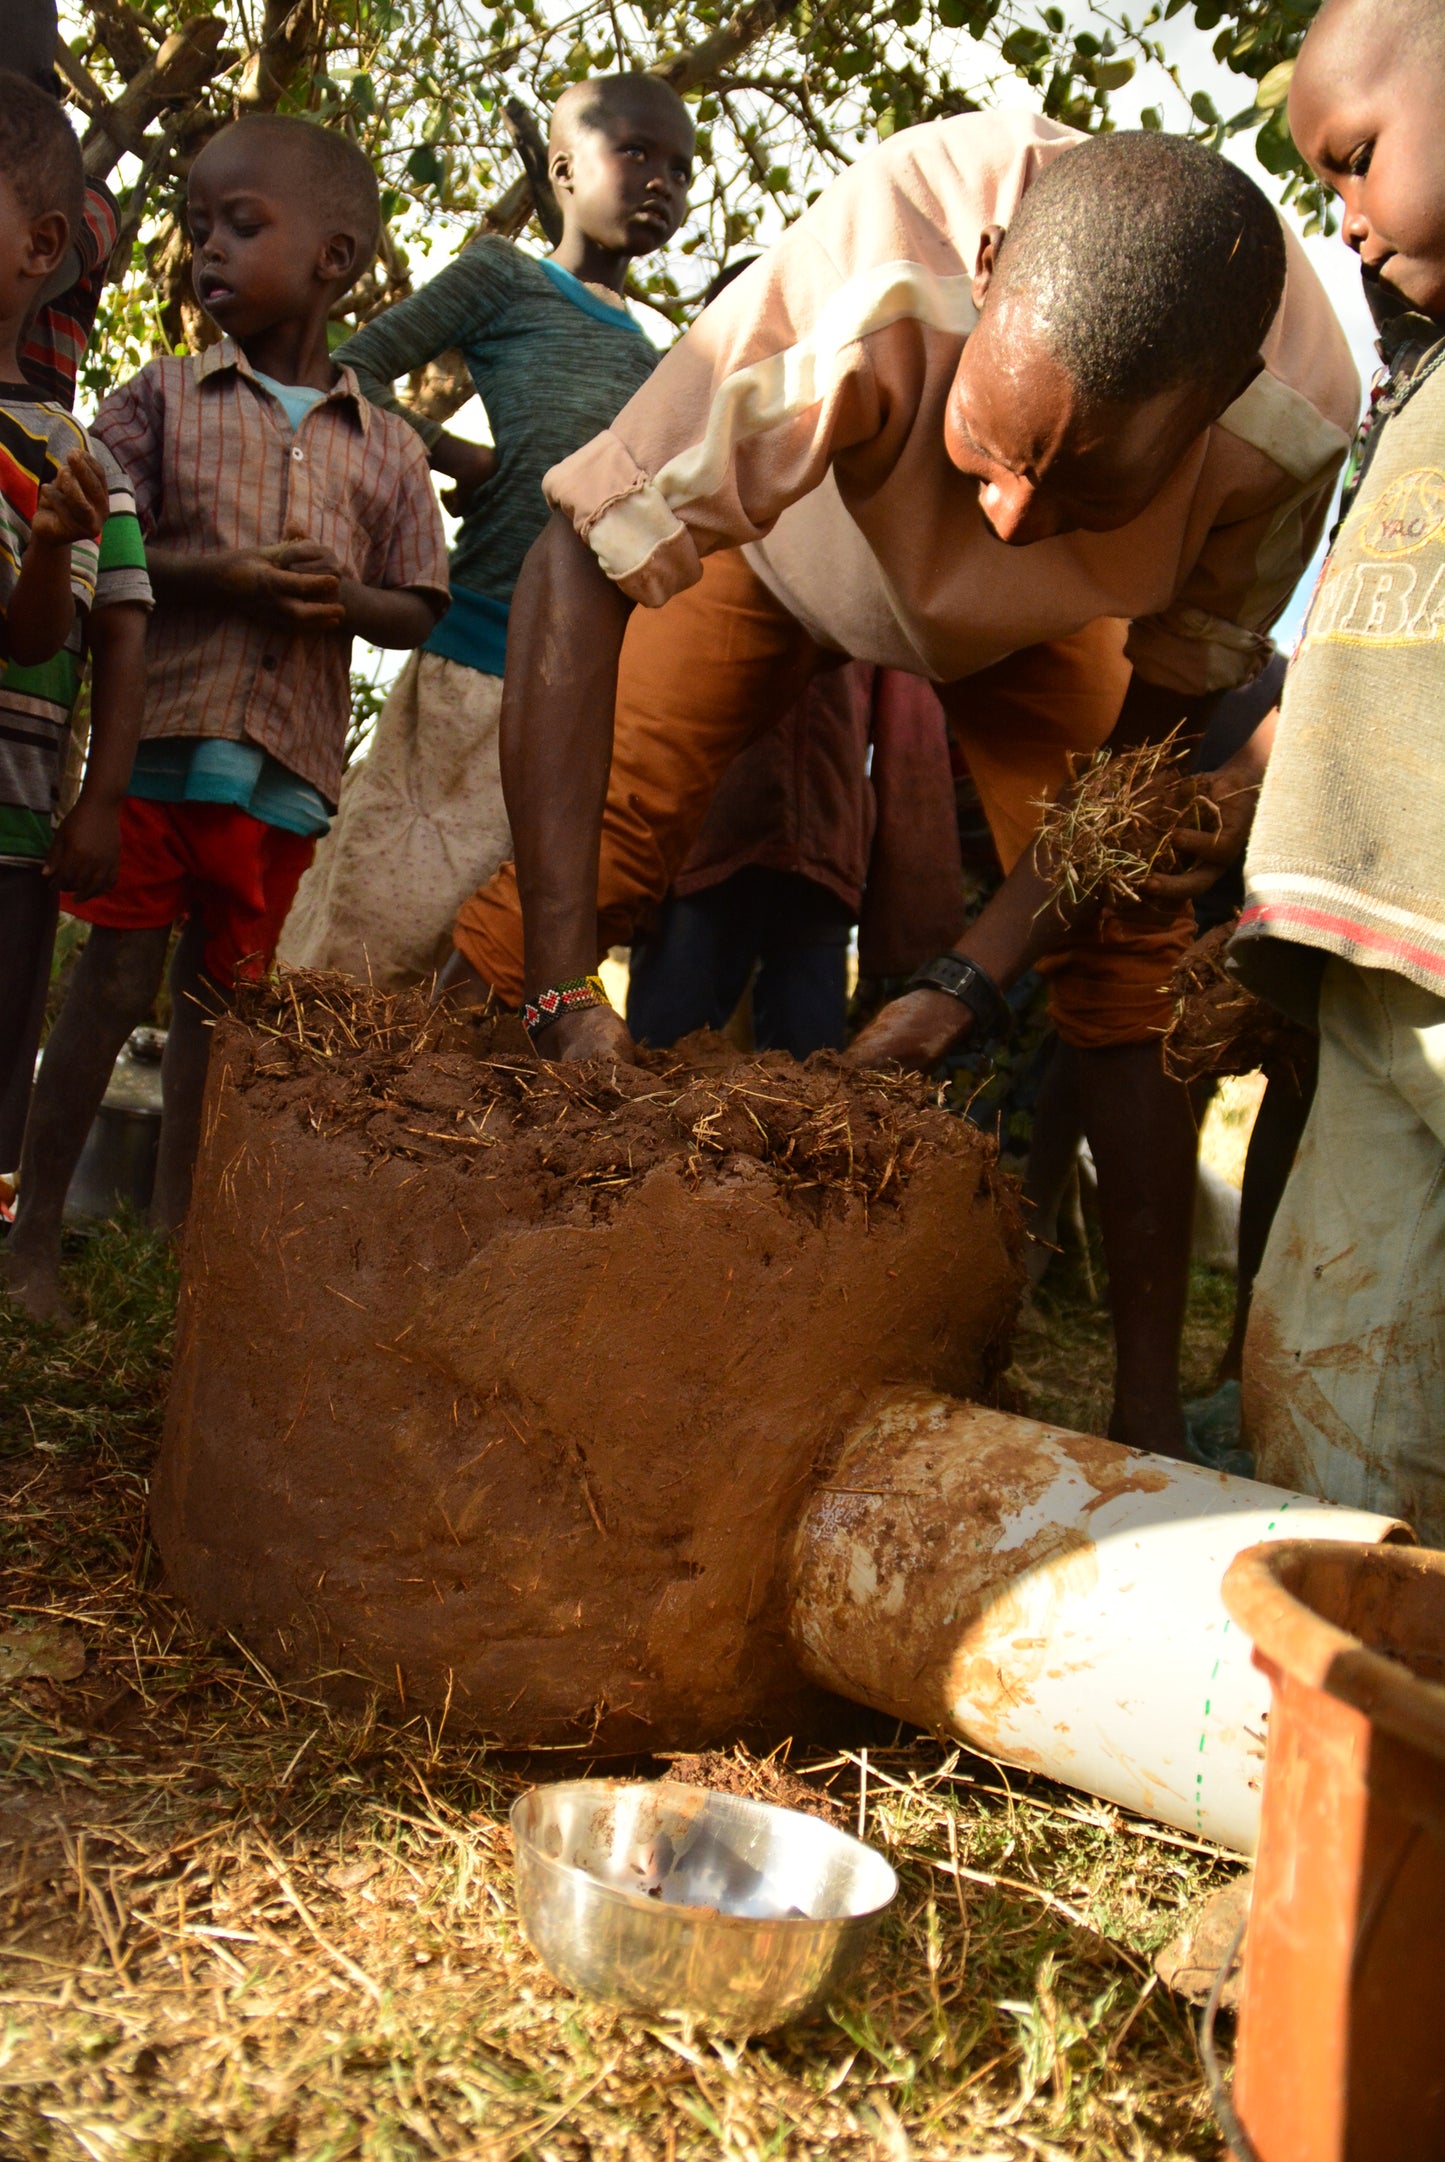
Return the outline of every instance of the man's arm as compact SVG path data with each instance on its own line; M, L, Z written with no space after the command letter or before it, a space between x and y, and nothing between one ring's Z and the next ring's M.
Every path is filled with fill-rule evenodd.
M1029 967L1060 944L1086 911L1062 906L1051 867L1037 844L1026 851L952 950L980 968L1005 992ZM966 1007L945 992L918 989L890 1002L856 1040L849 1054L860 1063L874 1065L892 1061L926 1071L970 1032L974 1019ZM1109 741L1115 750L1162 739L1186 721L1195 698L1148 684L1133 678Z
M508 631L509 656L502 703L500 747L504 793L513 832L518 887L526 926L526 978L529 994L592 972L598 963L596 902L601 825L610 768L619 654L632 604L607 577L565 516L555 514L528 554L512 602ZM595 1007L562 1016L548 1028L548 1055L563 1058L629 1053L631 1040L617 1014Z
M143 717L146 674L145 649L149 610L133 601L97 609L90 618L89 635L92 652L91 731L84 777L77 801L56 832L45 866L45 875L82 902L98 896L114 885L119 859L118 815L130 780Z

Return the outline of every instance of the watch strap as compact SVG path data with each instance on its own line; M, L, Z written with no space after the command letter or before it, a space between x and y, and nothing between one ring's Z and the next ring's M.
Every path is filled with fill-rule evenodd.
M908 981L907 990L929 989L939 991L955 999L971 1012L978 1026L980 1038L984 1040L1008 1034L1013 1016L1004 995L988 973L977 964L956 953L949 952L941 955L918 970Z

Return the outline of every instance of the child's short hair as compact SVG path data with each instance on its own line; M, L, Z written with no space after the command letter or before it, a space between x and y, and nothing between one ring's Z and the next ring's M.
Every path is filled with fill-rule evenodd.
M596 126L604 115L640 105L650 106L655 110L670 110L681 116L691 131L694 122L680 94L662 77L639 70L588 78L567 87L553 108L549 130L549 148L555 151L564 147L578 127Z
M0 70L0 171L24 209L34 218L60 211L66 216L72 236L77 232L84 213L85 179L79 141L56 99L13 71Z
M261 114L243 116L221 132L259 136L264 131L300 161L320 213L356 239L359 253L356 275L360 276L376 253L381 231L380 190L374 166L356 142L343 132L295 115Z

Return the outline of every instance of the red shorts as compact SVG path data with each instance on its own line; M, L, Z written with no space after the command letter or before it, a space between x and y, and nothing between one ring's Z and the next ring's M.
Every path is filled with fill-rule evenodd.
M199 915L207 934L202 963L213 980L229 991L238 979L256 979L268 969L298 885L314 854L315 837L301 837L266 824L237 807L205 803L165 803L127 795L120 813L120 866L116 883L108 893L84 903L62 894L61 904L69 914L98 926L127 930L162 928Z

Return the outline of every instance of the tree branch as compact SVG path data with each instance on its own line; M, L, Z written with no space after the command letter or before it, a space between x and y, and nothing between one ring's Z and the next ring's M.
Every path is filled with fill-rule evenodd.
M750 0L736 15L696 46L681 50L656 62L648 72L661 77L681 94L708 86L725 67L794 12L800 0Z
M298 73L316 57L325 39L324 0L266 0L261 39L254 53L248 58L237 93L237 105L245 111L273 111Z
M226 26L218 15L192 18L165 39L154 59L143 66L119 97L107 106L88 131L81 146L87 175L103 179L127 150L145 157L145 130L168 104L192 98L236 56L221 49Z
M536 119L518 98L509 98L503 106L503 118L510 138L522 162L533 207L547 239L555 248L562 238L563 218L549 177L547 144Z

